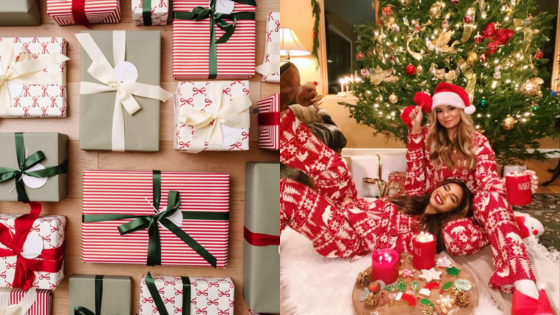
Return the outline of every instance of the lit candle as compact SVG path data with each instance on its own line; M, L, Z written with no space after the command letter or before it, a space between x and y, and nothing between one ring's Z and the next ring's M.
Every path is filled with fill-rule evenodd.
M506 179L507 199L511 205L522 206L526 205L532 202L531 179L529 174L518 172L513 172L506 175Z
M344 79L342 78L340 79L339 80L341 87L341 88L340 92L344 92Z
M392 283L396 281L398 277L398 273L399 269L398 264L398 254L396 251L389 249L382 249L374 252L372 256L372 281L381 280L387 285Z
M435 266L436 258L436 239L434 235L430 233L426 232L421 232L413 238L413 265L417 270L426 269L430 269Z

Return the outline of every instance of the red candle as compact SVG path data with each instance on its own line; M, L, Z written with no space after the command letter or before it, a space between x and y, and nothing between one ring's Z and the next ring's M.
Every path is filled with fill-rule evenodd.
M387 285L393 283L397 280L398 276L399 267L398 266L399 256L397 252L393 250L389 249L382 249L374 252L372 256L372 281L381 280Z
M436 239L434 235L430 233L426 232L420 232L420 234L414 236L412 241L414 250L413 253L413 265L417 270L426 269L430 269L435 266L436 258Z
M512 172L506 175L507 201L512 205L519 206L523 206L528 204L532 202L531 180L529 174L517 172Z

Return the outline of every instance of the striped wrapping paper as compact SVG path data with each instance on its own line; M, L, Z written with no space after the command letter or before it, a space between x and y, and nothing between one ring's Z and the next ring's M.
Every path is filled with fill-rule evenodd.
M261 120L259 117L259 140L258 144L259 148L264 149L275 150L279 150L279 124L273 125L267 125L261 124ZM280 109L280 103L279 94L274 94L270 96L263 99L258 102L259 115L263 114L274 113L279 113Z
M26 314L27 315L50 315L52 310L52 302L53 298L50 290L37 290L37 299ZM5 299L3 298L9 299L8 305L18 305L26 293L26 292L20 289L0 289L0 300Z
M83 177L83 215L114 214L153 215L154 211L150 203L153 203L153 171L119 171L85 170ZM121 236L117 229L119 225L132 221L132 219L88 223L82 223L82 257L84 262L101 263L146 264L148 247L148 231L142 230ZM170 190L179 191L181 199L180 211L187 211L229 213L229 174L220 173L161 172L161 197L160 210L166 207L168 194ZM183 220L180 227L217 258L217 267L227 267L229 221L197 220ZM161 243L161 265L211 266L210 264L176 236L160 224L159 227Z
M175 79L209 79L209 53L210 31L210 18L198 21L173 19L173 74ZM256 24L254 20L238 20L234 33L226 43L217 44L218 74L216 79L248 79L255 75L255 32ZM196 7L201 6L206 8L209 4L209 0L174 0L173 5L173 11L191 11ZM234 12L255 12L256 7L248 5L235 3ZM216 40L225 33L216 25Z
M119 23L121 18L120 5L120 0L85 0L85 14L90 24L105 23ZM47 14L53 18L60 26L76 24L72 15L72 0L47 0Z

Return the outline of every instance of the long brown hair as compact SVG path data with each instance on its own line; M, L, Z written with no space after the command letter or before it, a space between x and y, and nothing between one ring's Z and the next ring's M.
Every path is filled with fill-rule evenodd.
M473 194L468 188L464 182L456 179L446 179L435 188L448 184L458 184L464 194L458 205L453 209L447 213L429 214L424 213L430 201L431 193L426 194L422 196L411 196L403 195L396 197L390 197L389 200L398 207L399 212L410 215L418 215L420 224L422 225L422 229L435 235L437 242L437 251L438 253L446 249L443 239L442 229L444 225L454 220L473 216Z
M457 108L460 113L461 119L454 139L450 139L446 128L441 125L437 119L437 115L435 109L430 112L428 116L429 127L426 140L429 145L429 157L436 170L440 170L444 165L451 169L458 167L468 170L473 170L476 166L476 155L472 147L473 137L476 131L471 116L464 113L463 109ZM458 151L454 154L455 148ZM460 161L460 165L458 165L457 161Z

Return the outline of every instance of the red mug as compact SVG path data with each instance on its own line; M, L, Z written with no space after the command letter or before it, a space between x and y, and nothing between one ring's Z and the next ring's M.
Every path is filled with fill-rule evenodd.
M529 174L517 172L512 172L506 175L506 180L507 198L508 202L512 205L519 206L523 206L528 204L532 202L531 178Z
M417 270L426 269L430 269L434 267L436 262L436 236L428 232L421 232L414 236L412 240L413 246L413 265Z

